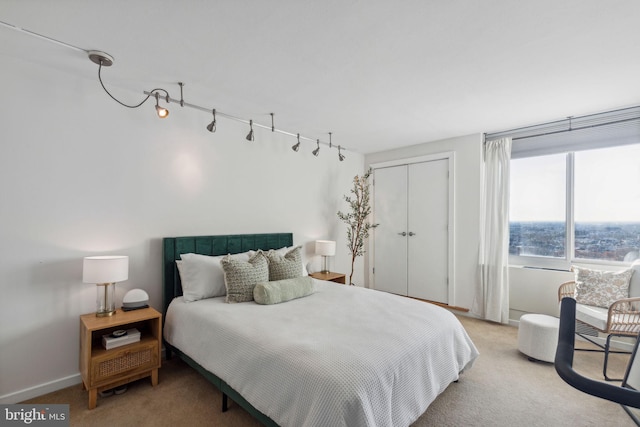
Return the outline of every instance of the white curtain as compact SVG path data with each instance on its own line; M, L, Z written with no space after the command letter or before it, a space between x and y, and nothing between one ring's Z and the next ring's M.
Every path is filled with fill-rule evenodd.
M511 138L504 138L486 142L484 152L484 166L483 187L481 197L481 214L479 260L479 278L472 308L472 312L482 318L501 323L508 323L509 313L508 249L509 241L509 184L510 176Z

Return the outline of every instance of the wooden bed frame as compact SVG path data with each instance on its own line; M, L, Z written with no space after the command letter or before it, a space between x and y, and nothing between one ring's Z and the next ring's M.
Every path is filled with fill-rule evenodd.
M274 233L272 234L253 234L231 235L172 237L163 238L163 322L169 305L174 298L182 295L182 286L175 261L181 259L180 255L186 253L193 253L212 256L240 253L250 250L261 250L277 249L287 246L293 246L293 233ZM188 356L164 341L166 358L170 359L172 352L176 354L218 388L223 394L222 409L226 410L228 396L265 426L278 427L276 423L264 414L256 409L222 379L208 371Z

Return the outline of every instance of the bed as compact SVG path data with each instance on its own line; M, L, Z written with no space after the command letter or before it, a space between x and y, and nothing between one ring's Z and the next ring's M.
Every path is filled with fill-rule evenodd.
M294 246L292 233L221 236L177 237L163 239L164 317L164 338L168 354L175 352L221 390L266 426L407 426L416 420L433 400L473 364L479 353L459 321L447 310L430 304L382 292L312 279L314 292L307 296L278 304L264 305L249 302L227 304L224 297L207 298L191 302L185 302L176 265L182 254L194 253L211 256L241 253L252 250L267 250Z

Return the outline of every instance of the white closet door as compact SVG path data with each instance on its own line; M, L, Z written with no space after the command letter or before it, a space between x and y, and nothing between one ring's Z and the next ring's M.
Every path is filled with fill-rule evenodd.
M414 297L448 304L448 232L449 180L448 160L442 159L420 163L408 164L408 185L407 190L408 216L408 295Z
M393 167L377 169L374 172L374 224L379 224L373 229L374 247L374 285L375 289L403 295L407 295L407 239L406 235L407 227L407 170L406 166Z

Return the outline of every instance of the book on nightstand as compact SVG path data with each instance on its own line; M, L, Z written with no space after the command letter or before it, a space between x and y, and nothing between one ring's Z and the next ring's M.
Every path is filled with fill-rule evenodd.
M127 330L125 335L120 336L116 337L111 334L103 335L102 340L103 347L108 350L114 348L133 343L140 341L140 332L136 328L132 328Z

